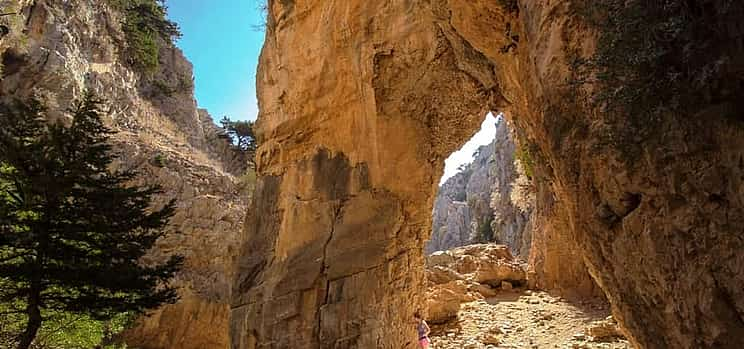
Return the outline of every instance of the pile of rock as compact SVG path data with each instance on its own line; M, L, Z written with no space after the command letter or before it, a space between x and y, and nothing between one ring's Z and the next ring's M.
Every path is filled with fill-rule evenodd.
M591 323L585 332L591 341L598 342L611 342L625 337L618 324L614 319L613 316L609 316L605 319Z
M567 346L572 349L581 349L608 348L613 348L620 344L626 343L626 338L618 324L611 315L604 319L591 322L582 333L578 333L573 336ZM625 347L629 347L628 343Z
M452 250L436 252L427 257L426 263L428 284L427 295L428 316L427 320L432 323L440 323L449 321L456 317L462 303L495 296L499 290L509 291L514 287L526 285L526 274L524 265L513 257L507 246L492 244L480 244L461 247Z

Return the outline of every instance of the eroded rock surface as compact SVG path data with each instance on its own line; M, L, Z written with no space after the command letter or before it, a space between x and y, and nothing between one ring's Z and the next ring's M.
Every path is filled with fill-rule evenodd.
M0 40L3 70L0 82L0 98L38 96L45 102L54 116L64 118L64 111L88 89L107 101L110 112L105 122L118 132L112 140L120 157L115 166L139 170L138 184L160 184L165 192L156 199L157 206L175 198L178 208L168 228L170 232L147 257L152 260L162 259L174 252L186 256L184 269L176 277L182 298L177 304L166 306L143 318L125 336L129 344L141 348L229 348L228 329L229 303L234 261L247 204L236 177L246 168L246 158L232 151L206 111L198 110L193 95L192 67L179 50L169 45L161 48L159 67L152 77L146 78L123 61L120 54L126 44L121 28L122 14L107 5L108 1L80 0L39 0L34 1L0 1L0 12L19 12L20 15L0 16L0 24L7 23L12 33Z
M259 215L249 220L233 297L232 339L235 348L296 346L401 348L414 346L406 325L414 309L422 306L423 281L421 248L428 235L437 174L441 173L442 160L471 135L487 110L503 111L533 150L537 195L530 261L540 286L584 294L597 293L589 272L607 294L617 318L636 345L649 348L742 347L744 282L741 230L744 218L743 132L740 117L725 117L725 110L736 110L709 98L700 118L668 116L658 122L653 138L639 138L625 132L627 123L613 121L601 110L591 109L568 93L572 58L589 55L596 45L593 34L575 11L574 1L520 1L516 2L491 0L455 1L360 1L270 0L267 34L259 71L260 129L263 142L257 158L261 179ZM741 22L727 17L712 52L730 52L735 59L741 58ZM628 162L625 146L630 144L642 154Z

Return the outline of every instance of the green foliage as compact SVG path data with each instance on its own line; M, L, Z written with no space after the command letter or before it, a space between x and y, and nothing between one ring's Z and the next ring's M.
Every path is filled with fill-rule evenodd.
M0 304L25 317L25 330L18 335L19 348L28 348L48 314L83 315L98 321L106 321L123 312L139 313L176 300L176 290L167 284L181 265L183 257L173 256L162 264L143 265L140 260L165 232L164 228L174 211L174 201L159 209L150 208L152 196L161 192L158 187L127 186L136 174L130 171L108 171L115 157L108 139L112 133L101 121L101 102L89 94L82 101L76 102L71 111L73 118L69 126L59 122L49 125L46 108L36 100L0 105L0 145Z
M157 79L152 81L152 86L156 95L171 97L176 92L176 88L172 87L162 80Z
M254 129L254 123L251 121L234 121L225 116L220 122L229 140L239 149L244 152L255 153L257 145Z
M167 10L163 1L157 0L111 0L113 6L123 12L125 18L122 25L127 41L127 47L124 53L126 61L137 69L145 73L152 73L157 70L159 63L159 53L162 45L171 45L174 39L180 38L181 34L177 24L167 19L166 14Z
M183 76L179 78L179 80L178 85L176 89L177 91L186 92L193 90L194 86L194 80L193 76L191 77L183 77Z
M152 73L159 67L159 46L154 33L150 32L130 29L133 26L129 26L124 30L127 34L127 43L126 56L127 62L140 71L147 73Z
M730 104L739 112L743 111L741 66L742 50L733 44L738 34L731 26L741 21L740 14L744 12L744 2L728 0L667 0L650 2L645 0L582 0L572 2L573 11L598 31L598 44L595 55L587 59L577 59L574 63L577 84L590 83L596 85L589 98L595 107L617 115L631 122L631 132L651 136L658 120L669 112L680 115L691 115L709 104Z
M492 242L494 239L494 233L493 229L491 225L494 219L493 214L487 216L479 223L477 234L477 238L478 242L485 243Z
M126 349L125 345L115 343L114 337L131 324L134 318L132 313L124 313L115 315L111 320L105 321L96 320L87 315L48 311L44 311L43 316L45 320L31 348L36 349L50 349L54 348L65 349L86 349L100 346L106 349ZM0 314L5 314L0 317L0 348L10 348L16 346L17 333L22 332L25 325L25 321L21 313L6 314L10 309L0 304Z
M529 146L525 146L520 143L520 145L517 150L515 156L519 161L524 171L526 176L530 179L532 179L534 175L534 171L535 163L534 156Z
M162 167L161 168L166 166L166 159L164 155L159 153L154 156L152 160L152 164L158 167Z
M152 88L150 92L150 96L153 97L157 96L172 97L177 93L187 93L193 90L194 84L193 78L179 77L176 83L172 84L165 80L157 79L152 80L151 85Z

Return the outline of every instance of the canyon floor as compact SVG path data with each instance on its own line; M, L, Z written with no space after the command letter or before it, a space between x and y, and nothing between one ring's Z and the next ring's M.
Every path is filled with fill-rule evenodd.
M428 256L426 261L428 285L427 294L428 321L432 324L432 348L483 349L509 348L518 349L565 348L576 349L632 349L631 345L625 340L617 324L611 316L609 305L602 299L567 299L544 291L527 289L529 282L526 276L525 263L512 255L507 246L494 244L481 244L460 247L444 251L438 251Z
M511 292L503 291L493 297L462 304L456 320L441 325L432 325L432 348L438 349L443 348L491 349L500 348L534 348L633 349L631 345L623 339L614 337L613 321L608 319L610 311L606 304L595 302L571 302L541 291L515 290Z

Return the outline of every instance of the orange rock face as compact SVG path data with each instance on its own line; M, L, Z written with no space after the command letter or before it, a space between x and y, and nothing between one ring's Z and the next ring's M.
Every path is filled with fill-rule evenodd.
M570 1L519 1L519 10L504 10L505 0L366 1L270 0L267 33L258 76L261 113L259 120L261 146L257 158L260 179L254 207L250 209L233 294L231 333L233 348L321 347L326 348L414 348L416 340L410 314L424 306L423 244L430 231L432 201L444 159L472 135L487 110L504 111L525 140L535 146L538 194L531 263L539 286L585 295L598 294L589 272L606 293L618 320L638 347L659 348L742 347L744 324L742 246L744 169L741 165L744 130L714 115L702 121L670 117L659 131L659 139L635 142L644 150L633 164L622 160L620 144L602 142L619 125L606 123L606 115L590 110L566 93L571 54L587 55L596 44L592 34L571 12Z

